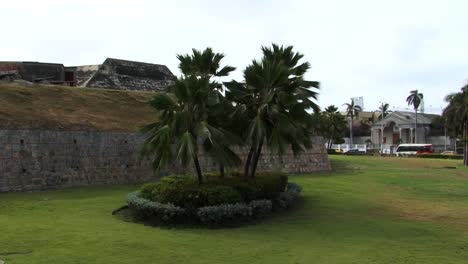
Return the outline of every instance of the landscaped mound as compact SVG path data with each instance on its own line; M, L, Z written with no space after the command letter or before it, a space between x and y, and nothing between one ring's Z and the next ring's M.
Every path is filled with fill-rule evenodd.
M223 179L219 177L212 177L200 186L193 177L177 175L164 177L159 182L146 184L139 191L127 194L127 202L132 214L141 220L157 224L203 224L214 225L238 223L264 217L275 211L291 207L299 197L301 188L298 184L288 183L288 177L281 173L268 173L259 173L255 179L247 180L232 176Z

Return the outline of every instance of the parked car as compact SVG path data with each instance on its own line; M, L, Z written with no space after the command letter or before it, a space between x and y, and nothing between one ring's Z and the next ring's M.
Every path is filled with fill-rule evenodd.
M391 149L390 148L386 148L382 150L379 150L379 153L385 155L390 155L391 153Z
M336 151L334 152L339 153L344 153L344 150L340 148L334 150Z
M343 153L346 155L361 155L365 154L365 151L364 151L357 149L351 149Z
M455 151L444 151L439 154L443 155L455 155Z
M400 144L397 149L396 151L396 155L399 156L404 156L420 154L429 154L433 153L433 148L432 144Z

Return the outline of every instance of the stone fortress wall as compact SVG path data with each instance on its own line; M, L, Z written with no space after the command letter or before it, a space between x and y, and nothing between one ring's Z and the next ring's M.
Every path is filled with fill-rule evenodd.
M142 183L158 179L160 175L183 172L183 169L176 165L169 166L166 170L155 174L148 161L140 160L138 154L144 137L139 133L121 132L85 131L18 130L0 130L0 192L11 191L38 190L73 186L136 183ZM306 173L327 171L331 169L326 150L321 138L317 137L314 141L314 147L301 155L294 157L290 152L281 157L264 151L259 162L259 170L268 170L281 169L290 173ZM202 154L199 160L204 171L217 171L218 165ZM246 151L240 150L240 156L245 159Z
M31 83L53 84L92 88L99 88L125 90L159 91L163 90L173 83L176 77L172 73L168 67L164 65L124 60L119 59L107 58L102 64L65 67L63 64L53 63L31 62L26 62L18 61L14 62L0 61L0 81L9 81L22 80Z

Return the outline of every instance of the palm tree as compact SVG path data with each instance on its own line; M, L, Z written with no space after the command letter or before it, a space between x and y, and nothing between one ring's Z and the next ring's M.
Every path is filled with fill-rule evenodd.
M141 154L151 158L152 163L155 170L159 169L176 159L185 167L193 161L199 184L203 182L202 172L198 158L200 143L215 160L228 164L234 164L240 159L236 156L225 142L226 136L225 131L210 117L215 107L220 103L219 98L223 96L220 94L221 84L212 80L213 76L224 76L234 69L229 65L218 71L219 63L223 56L222 54L213 53L211 49L207 49L203 53L193 49L193 55L178 55L181 70L183 75L176 80L174 85L168 88L168 92L156 94L149 103L159 112L158 121L148 125L142 130L147 137L144 143Z
M213 77L224 77L236 69L228 65L221 68L221 62L225 55L221 53L216 53L209 47L202 51L196 49L192 49L192 54L177 55L179 62L179 68L184 75L210 78L219 93L213 93L209 99L211 103L208 113L208 118L213 126L218 128L222 133L223 137L218 138L217 143L222 145L213 145L211 141L206 141L203 145L205 152L209 154L212 159L218 163L221 177L224 177L224 166L226 160L236 160L235 164L225 164L228 165L235 165L241 161L233 151L228 146L240 142L233 133L228 132L227 126L231 123L225 117L232 105L222 94L223 87L221 83L213 81Z
M388 115L390 111L389 110L389 104L387 103L382 103L382 104L379 108L381 114L380 119L381 120L383 120L385 116L387 116Z
M196 49L192 49L192 54L177 55L179 62L179 68L184 75L209 76L221 77L228 76L229 73L235 70L235 67L229 66L225 66L220 69L221 65L221 60L226 56L221 53L216 53L210 48L206 48L203 52Z
M345 109L347 116L351 117L350 118L350 144L353 145L353 125L354 117L359 115L358 114L362 111L362 108L360 106L356 105L355 104L353 100L351 100L351 103L345 103L344 106L346 106L346 111Z
M446 118L447 124L450 127L455 131L455 134L462 135L463 140L464 144L464 165L468 167L468 89L464 89L462 92L451 94L446 97L446 101L450 104L443 110L443 116Z
M412 91L411 91L409 96L406 99L406 103L407 101L408 105L413 105L413 107L415 111L415 130L414 139L415 137L414 143L417 143L417 138L418 112L418 108L420 105L423 99L423 94L418 92L418 90L414 90Z
M317 92L309 88L319 88L319 83L304 80L304 75L310 67L309 63L298 63L304 55L294 52L292 46L283 47L275 44L270 47L262 47L263 57L260 61L254 60L244 71L244 84L233 81L225 84L228 90L226 95L236 103L236 109L233 116L248 128L242 136L250 146L249 153L245 162L244 171L244 177L254 178L264 143L266 142L271 150L283 154L289 145L295 154L311 146L310 137L311 137L310 124L312 117L308 110L319 111L319 107L314 101L317 97Z

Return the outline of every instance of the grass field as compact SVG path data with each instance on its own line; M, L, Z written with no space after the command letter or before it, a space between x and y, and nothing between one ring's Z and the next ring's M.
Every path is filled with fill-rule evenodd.
M41 129L101 130L110 131L137 131L143 126L155 120L156 112L146 102L155 94L151 92L83 88L39 85L27 86L21 86L16 84L0 83L0 96L1 100L0 107L0 128Z
M418 159L331 156L335 172L317 175L294 176L290 179L304 186L304 198L302 203L289 213L262 221L258 224L228 229L174 229L156 228L122 221L111 215L111 211L123 204L125 195L137 186L87 187L45 192L0 194L0 259L14 264L58 263L283 263L468 263L468 170L461 167L461 161Z

